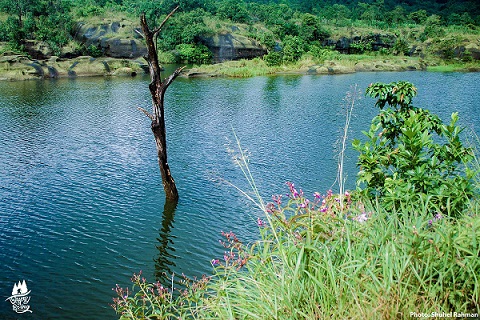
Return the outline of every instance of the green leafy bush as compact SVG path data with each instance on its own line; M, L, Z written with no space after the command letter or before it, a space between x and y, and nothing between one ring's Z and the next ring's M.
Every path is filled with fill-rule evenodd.
M350 45L349 52L355 54L360 54L373 51L372 50L372 42L368 40L359 40L361 41L352 42Z
M428 17L425 23L425 28L423 33L421 36L421 40L424 41L425 39L432 38L437 38L444 37L446 33L445 29L440 16L436 15L430 15L432 16Z
M265 61L268 66L278 66L282 64L283 58L282 54L281 53L276 51L271 51L273 52L269 52L267 55L263 56L264 61Z
M392 49L393 53L397 55L408 55L408 54L410 50L407 39L402 38L397 38Z
M217 6L217 13L220 18L224 19L228 19L233 22L242 23L247 23L250 19L246 4L242 1L232 0L226 0L218 3Z
M201 37L207 37L213 35L213 31L205 25L204 18L210 14L200 8L189 12L181 12L173 16L169 21L169 26L163 30L159 35L158 44L160 49L164 51L176 49L174 48L180 44L197 44Z
M86 52L88 56L89 55L96 58L102 56L103 54L102 50L100 49L96 46L92 44L86 48Z
M439 117L426 110L412 106L412 100L418 90L409 82L394 82L389 84L379 83L371 84L366 91L367 95L378 99L376 105L381 111L373 120L369 131L365 133L367 139L364 143L356 139L353 144L355 149L360 152L358 163L360 170L357 180L358 189L366 196L371 199L378 197L384 207L389 210L397 209L406 204L423 207L428 201L430 213L441 212L448 215L458 215L467 207L472 197L477 193L472 180L476 173L468 167L473 158L472 149L464 146L460 140L461 128L456 125L458 114L453 113L449 124L443 124Z
M289 35L284 38L283 43L283 50L282 48L283 56L283 60L286 62L294 62L298 61L305 52L305 44L303 40L299 37L297 36L289 36Z
M195 45L191 44L181 44L176 46L176 50L179 61L185 63L196 63L205 64L210 63L212 58L212 54L206 46L199 44Z
M322 41L329 37L330 33L321 23L318 17L311 14L303 14L302 20L299 31L299 35L301 36L303 40L307 42L314 41Z

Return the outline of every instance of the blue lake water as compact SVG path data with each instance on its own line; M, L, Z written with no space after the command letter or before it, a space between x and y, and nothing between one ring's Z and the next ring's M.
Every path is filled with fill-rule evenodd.
M115 319L116 315L110 305L115 284L129 286L132 273L140 271L152 281L164 272L200 276L211 271L210 259L224 256L219 241L221 231L234 231L243 239L254 239L257 233L256 220L262 213L226 181L248 191L247 183L226 149L236 145L233 130L249 153L250 166L262 195L267 201L273 194L286 193L285 181L292 181L308 195L335 187L337 142L344 122L345 97L355 83L362 92L354 107L350 138L361 137L361 130L367 130L375 111L373 99L363 97L364 90L370 82L412 81L419 89L414 105L432 110L447 122L451 112L459 111L462 125L480 134L480 73L445 73L410 72L406 73L363 73L329 76L284 76L243 79L177 79L167 92L166 116L169 163L180 193L180 202L175 210L164 209L164 197L149 120L136 107L150 108L148 78L93 78L50 81L0 82L0 319ZM8 300L14 284L25 279L30 292L32 313L17 315ZM348 150L346 162L349 188L354 188L356 152Z

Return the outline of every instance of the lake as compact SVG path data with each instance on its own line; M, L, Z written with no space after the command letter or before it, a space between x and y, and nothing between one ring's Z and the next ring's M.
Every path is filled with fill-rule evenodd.
M236 146L234 131L249 154L250 167L262 196L268 201L272 195L287 193L286 181L292 181L308 195L337 188L335 183L338 142L345 118L346 96L356 83L362 92L355 103L349 138L360 138L375 113L374 100L363 96L363 92L370 82L408 80L419 88L414 105L430 109L447 122L451 112L459 111L461 124L480 134L480 73L446 73L406 72L402 73L362 73L328 76L283 76L242 79L177 79L167 91L166 114L169 163L181 196L177 208L164 208L164 197L149 118L137 110L138 106L151 109L147 77L127 78L92 78L0 83L0 319L115 319L116 315L110 305L115 285L129 286L132 274L141 270L150 281L160 278L163 272L199 276L211 272L210 260L224 256L219 242L221 231L233 231L246 241L255 239L258 230L255 220L263 214L230 184L248 192L248 185L227 150ZM31 299L29 303L32 313L16 315L9 300L14 284L26 280ZM354 189L356 151L348 150L346 160L347 186Z

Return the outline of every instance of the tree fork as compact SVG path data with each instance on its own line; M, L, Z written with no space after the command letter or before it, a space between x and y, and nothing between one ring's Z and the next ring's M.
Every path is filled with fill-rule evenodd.
M148 62L151 81L149 88L152 98L153 112L150 113L144 109L138 108L151 119L151 127L155 140L162 181L167 201L172 201L177 202L179 197L175 182L171 174L167 159L166 131L164 113L164 98L166 90L185 67L178 68L168 77L162 81L161 76L161 69L159 63L157 50L155 44L155 40L162 28L170 17L173 15L178 8L178 5L163 21L160 26L152 30L148 26L144 12L140 18L141 25L147 48L147 55L145 58Z

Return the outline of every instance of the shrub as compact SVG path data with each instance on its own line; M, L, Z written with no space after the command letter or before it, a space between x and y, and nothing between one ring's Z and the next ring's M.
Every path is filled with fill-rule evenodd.
M397 38L392 49L393 53L397 55L408 55L410 50L409 45L406 39L402 38Z
M429 210L433 214L440 212L449 215L457 215L465 209L476 192L472 180L476 173L468 167L473 158L473 150L464 146L460 139L461 128L456 125L458 114L452 113L450 125L443 124L439 117L426 110L415 107L411 104L417 90L410 82L394 82L389 84L375 83L368 87L366 94L377 99L376 105L380 110L380 114L373 118L370 130L365 133L367 140L363 143L356 139L353 144L355 149L360 152L358 163L360 170L357 181L358 190L371 199L378 197L384 207L390 210L405 204L422 207L429 201Z
M372 42L368 40L362 40L354 42L351 43L349 48L349 52L353 54L361 54L367 52L371 52L372 50Z
M206 64L210 63L212 58L212 54L206 46L199 44L196 45L192 44L180 44L176 46L176 49L180 62L187 63L197 63Z
M273 33L269 32L261 32L258 40L269 50L273 50L277 44L274 36Z
M432 15L426 20L425 24L425 28L423 33L420 38L421 38L421 42L428 38L438 38L443 37L447 34L442 23L441 17L436 15Z
M301 56L305 53L304 46L305 48L305 44L301 38L297 36L286 36L283 42L283 58L285 62L295 62L299 60Z
M228 0L218 3L217 8L217 12L218 16L222 19L229 19L233 22L240 23L247 23L250 19L250 17L246 5L243 1Z
M169 27L162 31L159 35L158 43L159 49L166 51L175 49L176 46L180 44L195 44L199 43L201 38L208 37L213 35L213 30L205 25L204 18L209 17L209 13L200 8L189 12L181 12L172 16L171 20L169 20Z
M159 61L161 64L173 64L177 63L177 58L173 52L169 51L158 51L158 55Z
M102 50L100 49L96 46L92 44L86 48L86 53L91 56L94 57L101 57L103 54Z
M312 44L314 45L310 45L309 50L308 52L317 60L321 62L322 63L326 60L330 60L337 59L339 55L339 53L331 48L320 46L322 45L318 45Z
M304 14L302 17L301 26L300 24L299 34L305 42L318 41L323 41L331 35L329 31L324 28L321 23L319 18L311 14Z
M271 51L273 52L269 52L267 55L263 56L264 61L265 61L268 66L277 66L282 64L283 58L282 54L281 53L276 51Z

